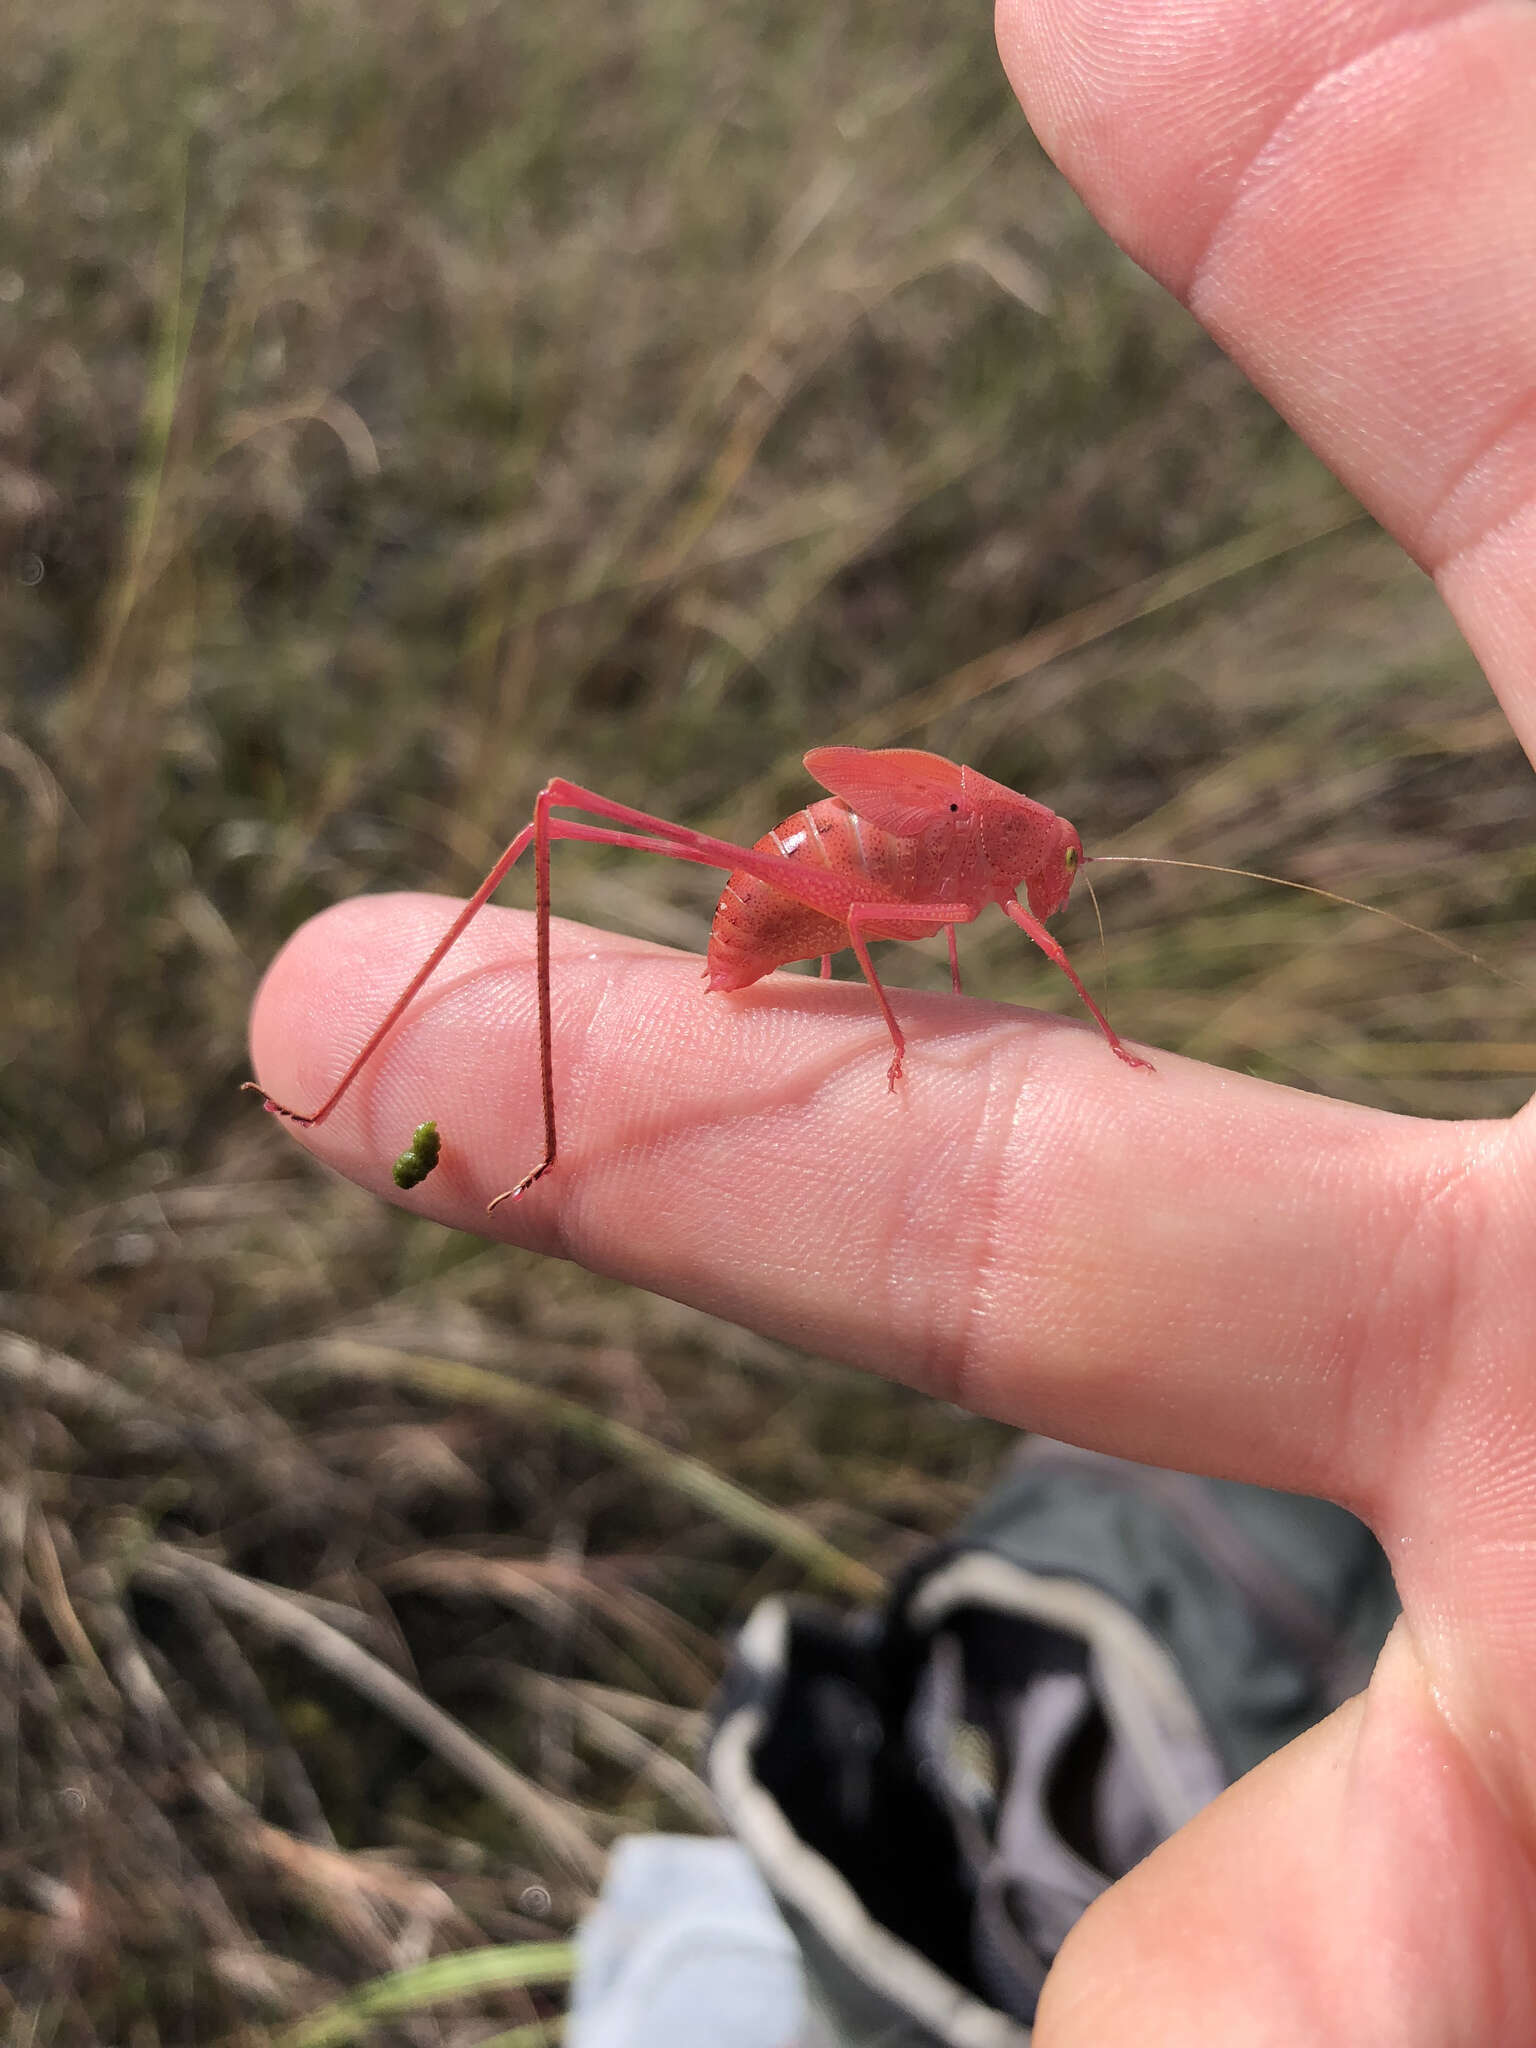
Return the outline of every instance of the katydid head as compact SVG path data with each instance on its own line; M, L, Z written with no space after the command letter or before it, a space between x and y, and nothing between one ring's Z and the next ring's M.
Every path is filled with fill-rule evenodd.
M1078 832L1072 824L1042 804L967 767L962 772L967 802L975 822L982 871L1000 899L1025 892L1031 912L1043 921L1064 906L1084 856Z
M1021 878L1032 914L1043 921L1064 907L1084 857L1079 833L1067 820L1050 813L1051 828L1038 860Z

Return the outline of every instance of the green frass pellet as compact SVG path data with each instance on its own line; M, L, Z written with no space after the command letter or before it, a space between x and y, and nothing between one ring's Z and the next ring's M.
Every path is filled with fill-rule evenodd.
M393 1167L393 1180L402 1191L415 1187L433 1171L440 1159L441 1141L436 1123L428 1120L415 1129L410 1147L397 1158Z

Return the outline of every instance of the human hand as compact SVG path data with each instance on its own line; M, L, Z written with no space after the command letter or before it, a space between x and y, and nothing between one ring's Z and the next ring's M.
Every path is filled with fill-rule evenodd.
M1306 1096L1161 1055L1154 1078L1126 1071L1095 1033L977 1004L903 995L916 1075L898 1115L873 1115L889 1046L858 984L767 984L731 1004L698 1001L697 963L636 942L557 925L556 1058L562 1093L562 1163L521 1205L483 1209L539 1150L529 918L486 912L310 1148L383 1194L401 1134L432 1113L453 1142L414 1210L550 1251L1028 1427L1128 1456L1335 1498L1368 1519L1391 1555L1405 1609L1367 1693L1243 1781L1094 1905L1062 1950L1037 2023L1038 2048L1114 2042L1510 2044L1536 2040L1536 1123L1429 1125ZM1181 296L1439 583L1529 751L1536 727L1536 12L1520 0L1001 0L1003 57L1042 139L1119 240ZM367 898L339 907L298 934L267 976L252 1025L257 1072L283 1101L315 1101L443 927L440 898Z

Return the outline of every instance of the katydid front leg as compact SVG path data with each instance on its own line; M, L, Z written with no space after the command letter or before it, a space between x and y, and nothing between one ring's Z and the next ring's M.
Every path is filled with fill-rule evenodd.
M1040 922L1024 906L1013 900L1005 900L1001 906L1010 919L1035 942L1046 955L1066 975L1100 1027L1111 1048L1120 1059L1132 1068L1150 1072L1155 1071L1150 1062L1133 1053L1124 1045L1082 982L1059 944Z

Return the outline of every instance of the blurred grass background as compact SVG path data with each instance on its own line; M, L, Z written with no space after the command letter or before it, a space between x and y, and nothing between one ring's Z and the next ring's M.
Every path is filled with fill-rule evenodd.
M863 1597L986 1487L1008 1433L552 1263L448 1235L328 1180L241 1096L244 1015L260 968L303 917L359 889L471 887L553 771L676 818L751 839L805 797L800 751L830 740L931 745L1049 802L1100 852L1127 848L1276 870L1375 901L1512 961L1536 912L1529 773L1436 597L1175 306L1109 246L1042 157L1003 85L984 9L641 0L553 11L482 0L330 0L231 10L204 0L61 0L11 17L0 101L6 225L0 255L0 1401L0 2032L25 2044L535 2040L559 2005L560 1950L519 1949L549 1982L398 1999L412 2018L311 2017L340 1993L440 1955L563 1937L621 1830L711 1825L690 1759L727 1630L771 1587ZM1102 870L1114 1018L1127 1034L1309 1087L1431 1116L1508 1112L1536 1069L1525 995L1376 920L1206 876ZM701 947L716 878L565 848L556 887L564 912ZM1070 992L1000 919L965 936L969 988L1070 1010ZM1060 929L1093 976L1092 914L1077 902ZM942 983L932 948L892 972Z

